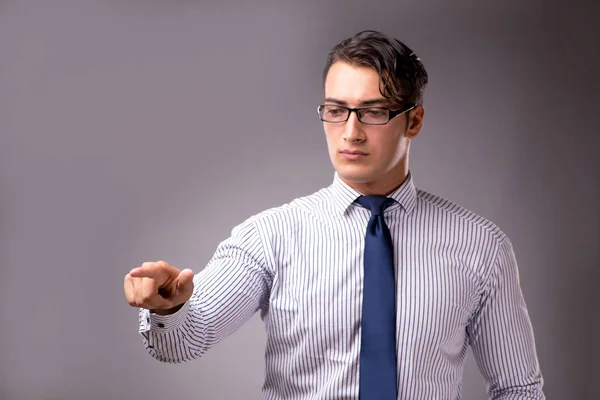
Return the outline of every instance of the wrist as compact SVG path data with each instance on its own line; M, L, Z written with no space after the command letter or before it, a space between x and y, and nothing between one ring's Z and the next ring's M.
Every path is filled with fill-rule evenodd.
M159 315L163 316L170 315L175 313L181 309L185 303L183 303L179 305L170 309L151 309L150 312Z

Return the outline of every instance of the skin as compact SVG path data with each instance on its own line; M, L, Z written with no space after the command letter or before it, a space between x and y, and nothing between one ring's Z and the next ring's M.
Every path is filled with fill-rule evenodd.
M403 183L408 173L408 157L411 140L419 134L423 124L424 108L420 105L410 111L394 118L386 125L375 126L359 123L355 113L351 113L347 123L324 123L324 127L330 159L340 178L351 187L366 195L387 195ZM158 314L167 315L177 311L192 295L194 285L193 281L194 273L189 269L180 270L164 261L146 262L130 271L125 277L124 284L125 297L132 307L148 309ZM387 107L391 109L401 108L389 103L380 93L378 73L373 69L340 61L332 64L325 81L325 103L356 107L368 105ZM365 154L357 159L348 159L342 152L346 150L360 151Z
M424 109L421 104L408 112L397 116L384 125L369 125L359 122L355 113L351 113L349 119L344 123L323 123L330 159L340 178L351 187L365 195L387 195L400 186L407 178L410 143L420 132L423 125ZM381 95L378 72L371 68L338 61L331 66L325 81L325 103L342 105L350 107L373 106L383 106L392 109L402 108L391 104ZM340 152L346 150L363 151L366 155L351 161Z
M154 262L145 262L139 267L133 269L125 276L124 285L125 296L127 301L132 307L148 309L158 314L167 315L177 311L192 295L194 286L193 281L194 273L189 269L179 270L162 260Z

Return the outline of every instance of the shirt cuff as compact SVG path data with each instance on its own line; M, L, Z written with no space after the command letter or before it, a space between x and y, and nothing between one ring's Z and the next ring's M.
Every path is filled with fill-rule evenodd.
M186 302L179 310L172 314L168 315L160 315L153 313L146 309L140 309L140 324L139 331L142 332L150 331L157 332L170 332L182 325L187 315L189 307L189 302Z

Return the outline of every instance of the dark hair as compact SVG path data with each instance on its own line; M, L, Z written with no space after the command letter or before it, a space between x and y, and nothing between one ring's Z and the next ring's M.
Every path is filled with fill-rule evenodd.
M386 98L398 104L422 104L424 92L428 82L428 76L424 67L420 60L410 48L400 41L376 31L368 30L358 33L354 36L343 41L332 48L328 56L323 75L323 84L331 67L336 61L342 61L361 66L371 67L378 72L380 81L380 92Z

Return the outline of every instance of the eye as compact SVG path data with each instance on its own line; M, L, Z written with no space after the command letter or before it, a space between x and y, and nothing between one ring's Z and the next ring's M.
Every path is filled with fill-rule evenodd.
M365 109L364 111L365 115L372 117L381 117L386 115L387 111L383 109L379 109L374 108L370 109Z
M328 115L333 117L341 115L345 113L345 111L343 108L331 106L327 106L326 108L325 106L325 113Z

